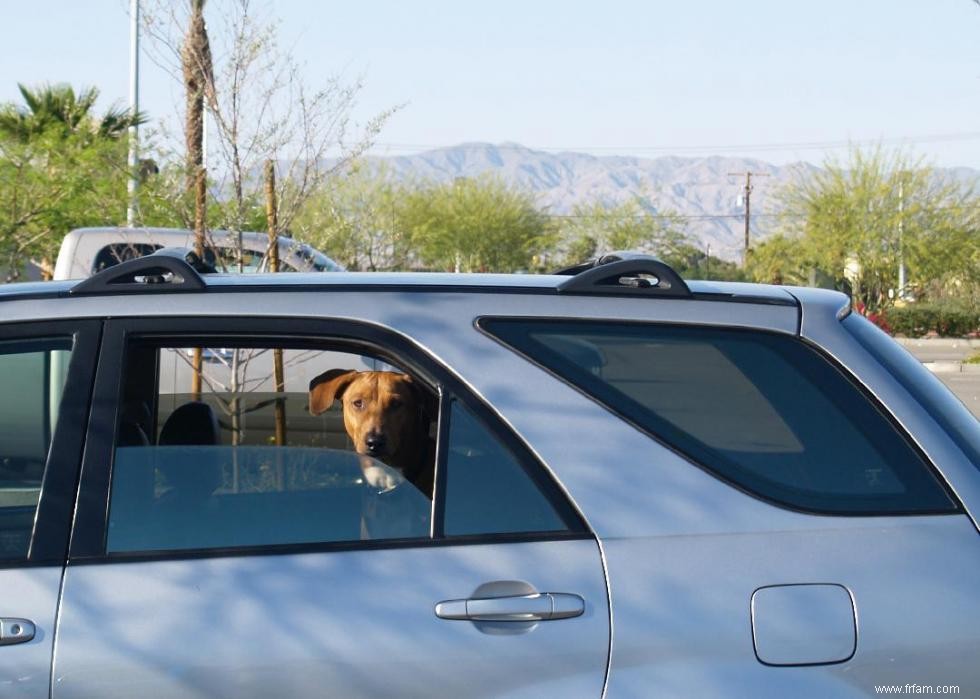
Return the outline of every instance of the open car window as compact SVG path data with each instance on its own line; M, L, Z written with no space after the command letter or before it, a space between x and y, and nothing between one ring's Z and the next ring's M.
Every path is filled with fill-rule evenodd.
M369 541L426 541L434 538L566 531L568 526L506 440L457 399L440 400L440 388L414 375L392 357L370 355L310 341L262 343L242 338L225 338L200 349L168 340L141 339L130 342L126 352L114 449L105 551L110 555L352 544ZM200 383L195 383L195 353L200 352ZM380 381L385 387L375 398L374 388Z

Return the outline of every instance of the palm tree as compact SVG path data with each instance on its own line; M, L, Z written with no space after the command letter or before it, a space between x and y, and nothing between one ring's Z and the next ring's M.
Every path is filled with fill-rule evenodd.
M195 243L199 254L203 254L204 240L204 199L203 160L204 109L206 98L213 93L214 85L211 51L203 13L205 0L190 0L190 21L180 52L186 99L185 134L186 150L186 188L189 198L195 199Z
M180 53L186 100L185 132L186 152L186 191L195 203L194 232L195 248L199 256L203 257L205 246L206 208L206 175L203 165L204 110L206 97L214 90L212 58L203 11L205 0L190 0L190 21ZM201 393L202 352L199 347L194 350L191 394L198 400ZM233 361L233 390L237 390L237 353ZM233 416L233 428L238 426L237 413Z
M93 116L93 110L99 93L96 87L83 88L78 93L68 84L45 85L33 88L17 84L25 105L7 104L0 108L0 134L24 143L39 135L58 128L65 136L73 134L88 134L101 138L116 139L125 135L130 126L145 124L147 117L143 112L131 113L111 106L101 117Z

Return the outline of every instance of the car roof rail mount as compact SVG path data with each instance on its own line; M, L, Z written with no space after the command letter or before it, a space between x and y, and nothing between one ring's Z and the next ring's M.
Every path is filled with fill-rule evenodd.
M125 261L97 273L91 277L80 282L70 289L69 294L74 296L125 293L187 292L204 290L207 286L201 274L215 273L215 268L199 257L194 250L187 248L162 248L149 255Z
M617 251L596 257L583 263L559 270L553 274L571 276L559 285L556 291L566 294L586 294L635 295L680 298L692 298L693 294L678 273L657 257L630 251Z

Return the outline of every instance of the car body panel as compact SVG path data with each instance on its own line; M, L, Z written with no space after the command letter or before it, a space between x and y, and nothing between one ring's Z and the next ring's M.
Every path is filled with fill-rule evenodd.
M62 566L46 566L0 570L0 617L28 619L35 624L35 634L33 639L25 643L0 647L0 696L13 699L43 699L49 696L51 673L51 659L54 646L56 617L62 574Z
M604 578L596 542L587 540L379 549L283 555L246 556L68 566L55 661L55 699L131 697L161 698L305 696L371 697L483 697L600 696L605 674L608 649L608 611ZM576 618L540 622L535 628L509 634L483 632L473 622L438 619L433 610L439 601L469 597L481 584L498 580L522 580L543 591L576 593L586 600L585 614Z
M891 518L841 518L794 514L802 526L741 533L736 530L690 536L628 537L602 540L610 577L614 631L609 696L640 696L644 687L657 687L658 697L713 696L873 696L875 685L917 683L921 685L960 684L963 688L980 686L980 670L970 659L980 654L980 599L975 593L975 581L980 573L980 541L968 518L962 515ZM832 583L846 588L854 600L858 628L856 652L849 662L802 667L768 667L757 660L753 647L749 600L760 586ZM757 503L760 520L771 506ZM808 629L799 628L799 637L804 639Z

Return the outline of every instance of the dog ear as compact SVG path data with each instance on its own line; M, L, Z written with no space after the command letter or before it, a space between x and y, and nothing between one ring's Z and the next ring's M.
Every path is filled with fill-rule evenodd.
M346 389L359 373L357 370L341 369L331 369L311 380L309 390L309 409L312 415L318 415L329 409L337 398L341 397Z

